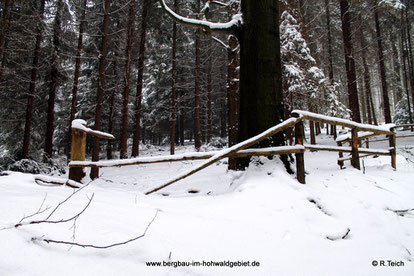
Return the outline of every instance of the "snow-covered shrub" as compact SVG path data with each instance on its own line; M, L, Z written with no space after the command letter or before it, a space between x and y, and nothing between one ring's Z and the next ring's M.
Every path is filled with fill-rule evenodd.
M50 168L43 163L39 163L33 160L29 159L21 159L9 165L7 169L12 171L16 171L25 173L40 174L48 174L51 172L51 168Z
M405 94L402 99L397 103L395 111L394 122L397 125L406 124L410 123L409 108L408 104L407 97Z
M65 159L52 159L46 163L38 162L34 160L28 159L22 159L9 164L8 163L7 170L35 174L56 174L60 175L65 173L67 165Z

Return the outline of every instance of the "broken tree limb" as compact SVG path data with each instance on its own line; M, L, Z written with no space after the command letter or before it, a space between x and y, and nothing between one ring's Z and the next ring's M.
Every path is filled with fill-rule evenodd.
M204 162L196 166L192 169L176 177L164 184L145 193L147 195L153 193L166 187L195 173L209 166L222 159L227 157L232 154L256 144L265 139L276 134L277 133L284 130L289 127L294 125L298 122L302 120L301 118L291 118L269 129L262 133L247 140L237 144L227 149L222 150Z
M182 25L199 28L203 29L208 34L212 33L223 34L236 34L241 24L241 17L235 17L230 21L226 23L215 23L207 21L195 19L187 18L180 15L176 13L172 10L165 4L164 0L158 0L162 8L167 14L171 18L176 22Z

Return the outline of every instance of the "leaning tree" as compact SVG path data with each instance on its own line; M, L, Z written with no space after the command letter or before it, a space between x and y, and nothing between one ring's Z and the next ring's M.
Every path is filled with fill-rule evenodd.
M241 14L235 15L229 23L215 23L203 20L192 19L180 16L169 8L163 0L158 0L165 11L173 20L183 25L200 28L208 35L214 34L235 35L240 42L240 102L238 140L240 142L252 137L281 122L284 118L284 107L282 90L279 27L279 1L271 0L241 0ZM285 145L285 136L281 133L259 143L258 147ZM237 168L244 169L249 164L249 159L239 158ZM229 5L219 1L208 1L222 6ZM286 159L282 158L286 164Z

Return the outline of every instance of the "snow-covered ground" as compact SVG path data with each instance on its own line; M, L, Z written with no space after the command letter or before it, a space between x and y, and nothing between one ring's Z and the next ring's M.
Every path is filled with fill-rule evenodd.
M162 183L202 161L157 164L101 169L101 177L74 195L54 212L49 220L67 219L82 211L93 195L90 205L76 220L65 223L44 223L12 227L24 217L49 207L46 211L22 222L45 219L59 203L73 193L73 189L66 187L48 187L35 184L34 175L15 173L0 177L0 275L276 275L414 275L414 138L398 139L397 172L390 167L390 157L364 158L364 170L356 171L346 162L347 169L341 170L336 163L337 154L330 152L305 152L306 185L299 184L293 175L287 174L280 161L256 158L246 172L227 172L225 162L220 162L153 195L145 196L144 192ZM63 244L45 243L42 238L103 246L129 240L142 234L156 214L155 219L149 227L144 237L121 246L104 249L85 248ZM317 136L317 144L336 145L331 137ZM384 143L372 143L371 147L387 147ZM167 149L163 152L147 151L147 154L167 154ZM183 147L178 152L189 152L191 148ZM160 266L150 266L149 262L159 262Z

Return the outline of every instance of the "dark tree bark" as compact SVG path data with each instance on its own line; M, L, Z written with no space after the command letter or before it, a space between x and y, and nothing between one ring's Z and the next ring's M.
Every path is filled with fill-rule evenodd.
M371 83L369 69L366 58L367 54L366 52L367 44L365 40L364 31L364 26L362 23L362 18L363 17L359 16L359 21L360 25L359 32L359 37L361 49L361 55L363 67L363 76L364 82L365 96L366 100L365 102L366 106L367 118L368 124L372 124L373 120L372 119L371 108L373 103L372 104L371 86L370 81ZM372 108L373 111L375 109L373 108Z
M379 65L381 80L383 100L383 106L385 121L386 123L390 123L392 122L391 118L390 105L389 100L387 83L386 76L386 70L384 57L383 50L381 32L379 20L379 16L378 5L377 0L374 1L375 4L374 9L374 16L376 33L376 37L378 48L378 53Z
M148 0L144 0L142 11L141 23L140 44L138 62L137 88L135 104L135 125L134 130L132 152L132 156L135 157L139 155L140 128L141 113L142 99L143 75L144 69L145 51L145 47L147 26L147 18L150 1Z
M201 73L200 62L201 64L200 57L201 56L200 49L200 37L199 30L196 30L195 33L195 73L194 108L194 139L195 147L198 152L201 146L201 139L200 118L200 85ZM201 12L200 11L200 0L197 0L196 5L197 13Z
M83 37L86 21L85 19L86 17L87 0L83 0L83 3L81 9L81 15L79 27L78 45L77 46L75 66L73 85L72 92L71 111L70 115L69 130L68 153L68 159L71 159L71 137L72 133L71 129L71 124L75 117L77 110L76 106L77 104L77 100L79 80L80 71L81 63L81 57L83 45Z
M244 24L241 32L238 36L240 44L240 103L238 137L239 142L243 141L252 137L281 122L284 118L283 91L282 91L280 47L279 18L279 2L271 0L243 0L241 4ZM260 143L259 147L274 146L285 145L285 139L283 133L280 133ZM238 159L237 167L242 170L249 165L249 158Z
M334 82L334 76L333 63L332 44L331 26L330 9L330 0L325 0L325 8L326 18L327 34L328 42L327 40L328 46L328 57L329 79L331 84L335 83Z
M45 3L45 0L41 0L40 4L39 13L38 12L39 17L39 21L37 25L36 39L35 44L31 74L31 78L28 96L26 112L25 128L24 133L23 145L22 154L22 158L29 158L30 139L31 131L31 127L33 119L33 113L34 97L36 89L36 82L38 70L41 43L42 39L43 27L42 28L43 23Z
M58 85L59 65L60 48L61 26L61 17L63 5L63 0L57 0L56 14L54 23L53 34L53 45L51 59L51 66L50 77L51 81L50 83L48 103L47 117L45 139L45 149L44 147L45 154L44 158L46 160L52 157L53 149L54 118L55 112L54 110L55 106L56 93Z
M229 46L227 52L227 97L228 112L227 116L228 124L227 130L228 136L228 142L229 148L237 143L238 131L238 118L239 114L238 107L238 96L239 84L238 80L239 76L237 70L239 64L238 53L238 47L239 45L236 37L230 34L228 41ZM230 170L234 170L238 167L236 165L237 159L235 158L229 158L229 162L228 167Z
M4 3L4 7L2 13L2 17L0 35L0 56L4 55L3 54L4 47L3 46L7 31L7 27L9 18L11 3L13 1L9 0L5 0Z
M0 55L1 59L0 76L0 84L2 83L4 70L5 68L7 56L7 51L10 33L11 20L12 14L10 11L13 8L14 0L8 1L10 0L7 0L5 3L3 16L2 20L5 20L4 24L2 21L2 32L1 34L2 36L0 44ZM0 88L1 90L1 85Z
M129 10L128 24L127 31L127 38L125 58L124 84L123 97L122 112L121 135L121 141L120 158L124 159L128 157L127 149L128 131L128 116L129 108L128 110L129 96L129 91L131 71L131 52L133 37L134 24L135 14L134 10L135 4L135 0L131 0Z
M408 15L408 9L405 9L405 24L407 33L408 53L407 57L408 61L409 71L409 75L411 90L412 95L412 99L414 99L414 58L413 50L411 40L411 25L409 24ZM409 8L412 8L411 3L409 0L407 4ZM413 111L414 109L414 100L413 101Z
M95 118L95 122L94 129L98 131L102 129L102 108L104 92L105 70L106 59L107 53L107 47L108 33L110 17L110 6L111 0L105 0L104 15L102 33L102 37L100 51L99 63L98 76L98 83L96 103ZM100 149L99 138L95 136L93 137L92 156L92 161L99 161L99 155ZM91 168L90 176L92 180L99 176L99 168Z
M208 56L207 77L207 129L206 142L209 144L212 138L212 68L213 64L212 63L212 41L210 38L208 45Z
M340 6L342 26L342 30L344 46L345 60L346 69L347 75L347 80L348 92L349 104L351 112L351 116L352 120L357 122L361 122L360 116L358 94L356 78L355 62L354 57L352 41L351 28L351 23L350 8L348 0L340 0Z
M413 122L412 110L410 102L410 97L408 81L410 73L409 72L409 62L407 52L408 52L407 41L407 21L406 23L407 18L404 18L404 12L405 11L401 10L401 23L400 27L401 37L401 47L403 71L403 82L405 89L407 100L408 109L409 113L409 117L410 123L414 123ZM411 86L411 91L414 91L414 86ZM412 101L414 98L412 97L411 98ZM407 15L406 13L405 16ZM414 104L413 107L414 109Z
M176 103L176 89L177 73L176 62L177 40L177 27L176 22L173 22L173 26L172 47L172 79L171 102L171 112L170 139L170 153L171 155L175 154L175 144L176 118L176 112L177 108ZM174 11L178 13L178 0L174 0Z
M109 107L108 128L108 133L113 133L114 131L114 119L115 111L116 93L116 89L112 89L112 90L109 102ZM113 153L112 155L113 149L113 139L109 139L105 142L107 142L107 149L106 147L107 155L107 159L109 160L113 158ZM113 64L113 75L115 76L115 80L119 78L118 74L118 70L117 61L119 57L116 51L115 54ZM120 24L119 19L117 25L119 26Z

